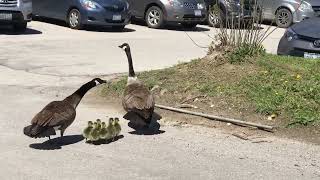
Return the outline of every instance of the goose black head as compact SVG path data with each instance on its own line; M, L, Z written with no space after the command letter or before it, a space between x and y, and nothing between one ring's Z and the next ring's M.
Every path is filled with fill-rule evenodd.
M107 83L107 81L105 80L103 80L99 78L95 78L91 81L94 82L95 82L96 85Z
M126 51L131 49L130 48L130 47L128 43L123 43L122 45L118 46L120 48Z

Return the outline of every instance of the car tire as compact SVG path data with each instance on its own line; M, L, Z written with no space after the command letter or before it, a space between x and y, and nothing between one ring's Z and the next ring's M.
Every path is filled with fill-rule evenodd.
M118 31L123 31L125 27L126 26L122 25L120 26L112 26L112 29Z
M69 12L68 16L67 21L70 28L73 29L80 30L83 26L81 22L81 14L79 10L77 9L73 9Z
M288 28L293 22L293 16L290 10L289 10L285 8L283 8L279 9L276 13L276 19L275 21L278 27L283 28Z
M160 8L156 6L151 6L147 11L145 16L145 20L147 24L148 27L158 29L162 27L164 23L164 19L163 12Z
M16 23L13 25L14 31L19 32L25 32L27 28L27 22L19 22L21 23Z
M210 27L219 27L220 25L220 19L219 15L215 12L213 11L215 10L210 10L208 13L208 15L207 22Z
M183 23L181 24L184 28L191 29L192 29L196 27L198 25L195 23Z

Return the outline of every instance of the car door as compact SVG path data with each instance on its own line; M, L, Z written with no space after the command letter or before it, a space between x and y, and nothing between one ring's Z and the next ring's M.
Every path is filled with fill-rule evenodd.
M263 19L267 19L270 20L274 18L274 10L273 10L275 5L275 1L280 1L278 0L260 0L258 1L260 6L262 7L262 11Z
M66 20L67 15L70 5L71 4L73 0L49 0L52 5L51 10L53 18L62 20Z
M33 5L32 3L33 9L33 14L38 15L44 17L50 17L50 11L49 6L50 8L49 2L50 4L49 0L33 0Z
M32 3L33 9L33 13L34 15L38 15L41 16L41 9L43 8L41 8L43 4L43 1L41 0L33 0Z
M151 0L128 0L128 2L130 6L130 10L133 16L137 18L144 18L144 16L146 5L152 2Z

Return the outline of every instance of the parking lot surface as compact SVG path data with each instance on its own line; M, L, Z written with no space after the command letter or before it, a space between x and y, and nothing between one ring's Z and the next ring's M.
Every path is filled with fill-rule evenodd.
M127 41L131 46L135 66L137 71L164 68L178 63L205 56L207 50L196 46L194 42L201 46L208 46L215 33L215 29L200 25L195 31L169 30L156 30L137 25L129 25L125 32L114 32L90 30L86 31L75 31L62 26L32 21L26 34L20 35L13 35L6 30L0 30L0 110L0 179L6 180L15 179L67 179L102 179L220 179L320 179L320 146L283 139L267 138L265 143L253 143L249 141L244 141L214 128L208 128L196 126L174 126L170 124L165 124L161 127L162 133L148 136L142 136L131 133L132 129L128 128L125 121L121 120L123 137L114 143L97 146L86 144L80 135L88 120L94 120L99 117L105 120L105 116L114 117L121 117L122 110L117 108L90 104L85 96L78 108L76 120L65 132L66 137L64 143L59 146L52 146L44 142L48 139L32 139L23 135L22 131L23 127L29 124L33 116L50 101L62 99L77 89L80 85L96 76L127 72L127 63L125 55L117 46ZM267 51L274 52L279 38L284 30L281 29L266 40ZM188 36L192 37L193 43Z

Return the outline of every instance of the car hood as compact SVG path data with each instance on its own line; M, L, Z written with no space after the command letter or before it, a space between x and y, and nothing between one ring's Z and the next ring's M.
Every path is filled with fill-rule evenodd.
M100 5L105 7L106 6L111 6L115 5L121 8L124 7L126 7L126 1L122 0L93 0L96 2Z
M292 30L296 32L299 35L313 38L318 39L320 39L320 30L319 32L320 26L320 17L316 17L308 19L302 21L299 23L295 24L291 26Z
M320 6L320 1L318 0L306 0L306 2L308 2L313 6Z

